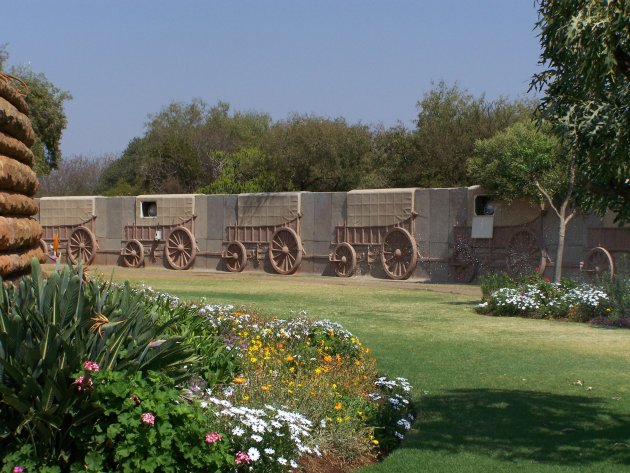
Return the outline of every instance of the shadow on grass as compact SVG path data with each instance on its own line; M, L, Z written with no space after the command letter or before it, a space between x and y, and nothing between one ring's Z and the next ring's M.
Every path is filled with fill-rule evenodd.
M418 405L420 419L416 425L417 431L408 438L403 447L454 453L470 453L486 455L493 458L508 461L522 461L561 465L586 465L590 463L606 461L630 466L630 415L610 410L601 398L522 391L472 389L450 391L441 396L428 396L421 399Z

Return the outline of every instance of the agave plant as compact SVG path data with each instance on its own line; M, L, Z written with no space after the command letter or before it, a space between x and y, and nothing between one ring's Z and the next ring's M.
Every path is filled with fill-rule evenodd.
M89 404L89 398L78 391L75 377L87 360L98 363L102 369L132 372L153 370L167 373L178 382L184 381L199 363L199 357L180 337L168 336L168 329L179 320L179 315L167 318L153 305L127 285L122 288L94 280L84 281L81 267L65 267L44 278L38 262L34 260L31 275L23 278L18 285L0 284L0 451L30 442L37 457L62 464L73 460L72 456L80 450L70 434L73 429L94 420L101 413Z

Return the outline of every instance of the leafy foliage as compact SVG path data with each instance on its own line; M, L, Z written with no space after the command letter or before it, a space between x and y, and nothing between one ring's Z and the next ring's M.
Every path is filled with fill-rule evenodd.
M35 168L38 174L45 174L51 170L57 169L62 160L61 143L62 134L67 125L67 120L64 108L64 103L72 98L70 93L59 88L49 81L43 73L36 73L26 66L12 67L10 73L22 79L28 86L28 94L26 100L30 108L30 118L36 137L36 141L32 148L36 159Z
M225 162L232 154L241 149L257 145L269 127L270 119L266 114L234 112L230 113L228 104L221 102L211 108L202 100L193 100L190 104L172 103L150 118L145 135L132 141L119 159L106 168L96 190L110 195L119 194L191 192L214 181L220 174Z
M457 85L449 86L444 82L440 82L418 102L417 128L415 132L417 152L412 162L406 167L402 162L397 168L405 169L406 179L400 185L427 187L452 187L470 184L466 171L466 160L473 156L476 141L492 137L496 133L530 116L533 111L533 104L521 101L509 102L504 99L489 101L483 96L475 97Z
M264 141L263 150L270 157L266 171L273 174L283 191L298 190L321 191L346 191L356 187L366 164L371 148L371 135L368 127L360 124L350 125L342 118L332 119L302 115L295 115L285 121L274 123Z
M183 310L170 309L168 317L164 303L152 302L126 285L121 288L97 280L83 281L81 268L73 269L66 267L44 279L38 263L34 260L31 276L24 277L17 286L3 284L0 291L0 426L0 449L13 444L30 443L37 457L51 462L71 463L74 445L69 433L72 429L90 423L99 412L86 407L72 375L89 359L106 370L119 370L129 373L156 371L167 373L176 382L181 382L202 371L201 356L193 344L169 333L169 329L185 317ZM207 337L210 343L207 350L216 350L218 341Z
M533 77L532 86L546 93L539 109L545 119L549 120L576 158L578 184L576 188L578 199L583 207L615 211L620 221L630 221L630 165L627 158L630 147L630 115L627 110L630 98L630 4L626 1L571 0L539 0L539 20L537 24L542 48L540 61L547 69Z
M554 211L558 218L558 246L556 254L555 281L560 282L567 223L576 215L574 198L575 180L575 160L572 154L561 148L559 141L552 135L547 127L538 127L530 119L515 124L488 139L477 141L475 148L475 156L467 161L468 171L473 181L478 183L495 193L499 198L508 202L518 198L526 198L535 203L544 203Z
M71 434L82 441L82 447L87 453L85 461L88 471L152 472L159 471L188 472L207 471L212 468L218 471L234 464L234 457L229 451L229 442L225 439L209 444L204 441L205 436L213 430L214 419L201 409L197 403L187 402L181 398L180 390L176 389L173 380L166 376L151 372L144 376L140 372L130 375L120 371L103 371L93 375L94 385L90 398L93 408L102 413L96 424L77 430Z

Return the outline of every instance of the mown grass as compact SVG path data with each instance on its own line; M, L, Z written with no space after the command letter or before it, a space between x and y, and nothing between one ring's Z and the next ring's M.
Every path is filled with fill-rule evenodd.
M457 472L627 472L630 464L630 331L595 328L591 326L553 321L487 317L475 314L472 308L479 297L427 291L423 285L375 283L359 279L352 281L322 278L256 276L251 273L239 276L203 273L115 269L114 279L130 279L192 299L203 297L214 303L244 304L266 314L286 317L305 309L311 317L332 319L341 323L371 347L384 373L408 378L414 386L420 416L401 447L382 462L363 469L361 473Z

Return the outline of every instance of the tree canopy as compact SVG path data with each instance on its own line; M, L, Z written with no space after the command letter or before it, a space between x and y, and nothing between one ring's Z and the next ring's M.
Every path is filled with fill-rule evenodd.
M540 60L546 70L534 76L532 86L546 93L539 108L543 118L552 123L556 132L575 155L577 178L576 192L578 200L583 207L604 211L610 209L616 212L620 221L630 221L630 135L630 1L574 0L538 0L540 38L542 49Z
M29 105L31 123L36 136L36 141L32 148L35 158L35 170L40 175L46 174L60 165L62 159L61 144L62 135L67 125L67 120L64 108L64 103L72 98L70 93L57 87L42 73L37 73L26 66L18 66L9 68L8 73L21 79L28 85L26 100ZM5 44L0 46L0 72L4 67L9 57Z
M476 140L488 138L512 124L533 114L534 106L530 103L519 100L512 102L502 98L492 101L487 100L483 94L477 98L457 85L449 86L443 81L436 85L417 103L418 113L413 139L414 154L406 153L398 167L404 170L405 178L398 184L406 186L435 187L453 187L471 184L466 175L466 160L472 157Z
M468 172L473 180L493 192L500 199L509 202L521 198L526 198L535 203L543 203L558 216L558 246L556 254L555 275L556 282L560 282L567 224L576 214L574 197L575 181L575 157L563 149L560 142L547 126L539 127L531 119L516 123L488 139L476 141L474 157L468 160Z

